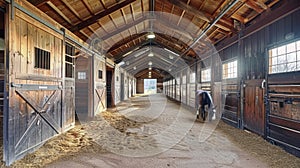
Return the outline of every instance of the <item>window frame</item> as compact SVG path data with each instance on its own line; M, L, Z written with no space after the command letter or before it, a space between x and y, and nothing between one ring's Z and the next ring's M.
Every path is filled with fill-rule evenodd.
M238 77L238 65L239 67L238 62L238 58L233 58L222 62L222 80L226 80L237 79ZM236 62L236 68L235 70L237 71L234 71L234 68L232 73L228 73L228 70L232 68L225 68L227 69L227 77L225 79L224 76L224 65L227 64L227 65L231 63L233 63ZM228 75L229 74L234 74L237 76L230 77L230 75Z
M211 80L212 70L210 66L209 67L203 68L200 70L201 76L201 80L200 78L202 84L203 83L211 82ZM209 70L210 70L209 73L209 80L203 80L203 72L208 70Z
M290 40L282 43L271 46L266 49L267 65L266 64L267 75L271 75L288 73L299 72L300 70L300 39L298 38L296 39ZM285 53L279 55L277 51L277 54L273 56L270 56L270 52L275 49L277 49L282 47L285 46ZM295 51L288 52L287 49L288 45L292 45L290 44L295 43ZM295 55L295 61L292 61L288 60L288 55L294 53ZM285 62L278 63L278 57L283 57L281 56L285 56ZM296 68L295 66L294 70L288 69L291 68L287 65L294 63L295 63ZM278 67L281 66L279 65L284 66L283 71L278 71ZM277 58L277 59L273 65L272 61L273 59L271 58ZM276 72L272 72L272 67L276 67ZM299 43L299 47L298 49L297 43Z

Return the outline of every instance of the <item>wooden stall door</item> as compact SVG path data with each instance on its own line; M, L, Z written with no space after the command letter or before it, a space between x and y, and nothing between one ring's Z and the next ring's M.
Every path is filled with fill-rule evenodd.
M40 145L41 145L47 140L57 134L61 133L62 129L62 122L61 118L62 112L62 106L61 97L62 91L60 85L47 85L25 84L11 84L10 89L8 119L8 128L6 133L7 135L5 138L6 142L5 147L5 154L6 164L10 164L23 156L27 153L33 150Z
M258 79L256 80L249 80L245 82L246 87L245 88L245 95L244 110L244 114L243 118L244 120L244 127L258 134L263 136L264 135L265 125L265 118L264 97L264 89L260 86L262 86L263 79Z

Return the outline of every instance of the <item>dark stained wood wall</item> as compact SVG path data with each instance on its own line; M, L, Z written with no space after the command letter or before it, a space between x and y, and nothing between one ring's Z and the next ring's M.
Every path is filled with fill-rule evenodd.
M235 89L239 93L235 95L232 94L230 99L225 101L237 107L239 103L238 96L242 93L238 90L243 90L245 94L241 100L245 102L240 110L235 116L243 120L244 124L240 126L251 130L261 135L264 135L267 139L283 146L291 152L300 156L299 146L300 139L299 128L300 121L295 114L300 111L298 104L298 95L300 87L299 79L300 72L285 73L281 74L267 75L267 69L268 55L267 51L270 47L274 47L294 41L300 38L300 26L299 22L300 12L299 8L300 1L291 1L291 3L280 8L276 8L259 17L247 27L241 31L240 39L236 36L228 39L221 43L217 46L222 60L226 60L238 56L238 62L241 84L245 84L243 89ZM263 93L268 93L266 110L264 110L264 98ZM269 84L265 85L259 84L265 78ZM255 87L250 83L255 83L259 80ZM236 88L241 87L238 86L240 82L236 82ZM232 89L223 89L225 91ZM264 121L264 116L266 120ZM225 114L226 115L226 107Z

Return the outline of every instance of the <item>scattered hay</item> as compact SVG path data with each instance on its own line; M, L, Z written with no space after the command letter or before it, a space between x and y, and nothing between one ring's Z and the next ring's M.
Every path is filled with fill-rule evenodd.
M295 156L288 153L281 148L277 146L271 144L261 137L253 133L239 129L236 129L229 125L228 125L221 121L218 126L217 129L218 129L225 133L228 137L230 139L237 145L246 151L262 161L267 163L270 167L275 168L280 168L284 167L293 168L299 168L300 166L300 159Z
M97 153L102 153L107 152L102 149L99 145L93 142L92 139L86 136L86 132L84 127L78 124L76 127L67 132L53 138L44 144L43 146L33 153L27 155L22 159L12 164L11 167L17 167L15 168L26 167L43 167L48 164L54 161L64 159L71 156L77 155L80 153L90 152ZM5 163L3 161L0 165L0 167L5 167Z

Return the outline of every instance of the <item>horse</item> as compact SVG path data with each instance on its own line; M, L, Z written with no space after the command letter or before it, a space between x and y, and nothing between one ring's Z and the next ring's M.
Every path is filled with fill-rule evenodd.
M199 119L201 114L201 117L204 122L206 119L207 114L208 116L210 121L215 119L216 107L213 102L211 95L210 96L209 92L202 90L197 90L196 93L197 112L196 115L197 119Z

